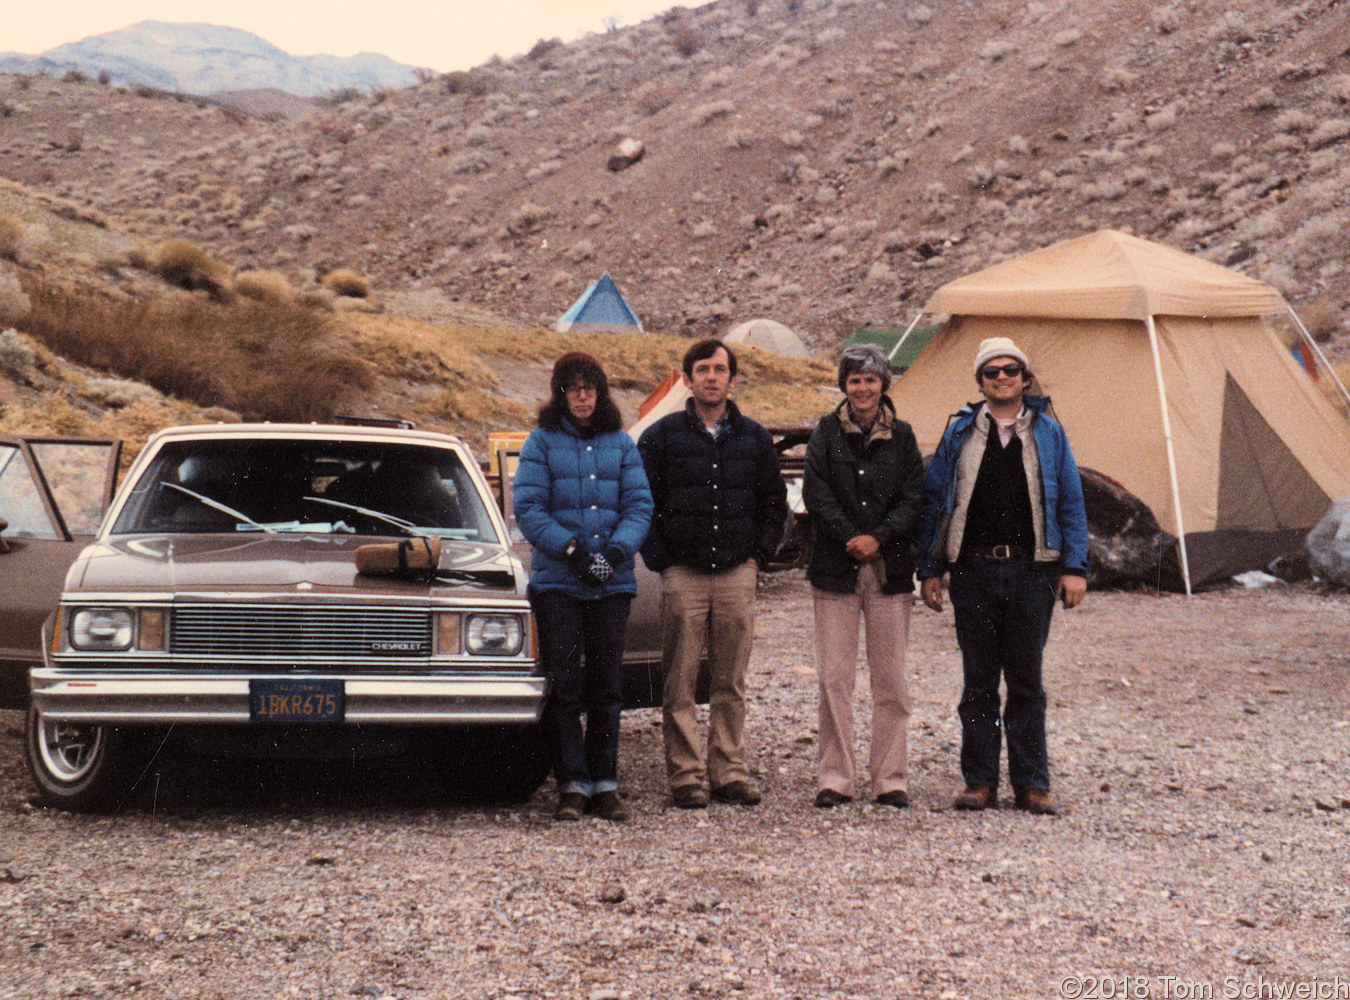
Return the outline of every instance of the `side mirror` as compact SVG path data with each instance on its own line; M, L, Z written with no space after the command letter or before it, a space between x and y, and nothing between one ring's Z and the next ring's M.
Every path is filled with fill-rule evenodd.
M10 547L7 541L0 536L0 554L7 553L10 551ZM8 527L8 522L4 518L0 517L0 533L3 533Z

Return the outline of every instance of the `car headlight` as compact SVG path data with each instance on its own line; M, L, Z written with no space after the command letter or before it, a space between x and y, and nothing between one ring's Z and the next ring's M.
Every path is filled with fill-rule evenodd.
M75 611L71 616L69 634L72 647L79 650L115 651L131 649L135 631L133 613L130 609L116 608L83 608Z
M465 623L465 642L467 652L474 655L503 656L513 656L519 654L523 647L525 631L522 616L511 614L470 614Z

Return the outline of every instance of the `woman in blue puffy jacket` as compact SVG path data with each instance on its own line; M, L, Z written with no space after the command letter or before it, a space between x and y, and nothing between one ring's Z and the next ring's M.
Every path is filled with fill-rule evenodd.
M607 377L596 358L582 352L568 352L557 359L551 377L551 396L523 447L514 482L514 511L519 527L532 548L530 593L551 693L543 722L555 753L554 770L559 796L555 819L576 821L586 812L617 822L628 817L618 794L617 763L621 708L621 667L629 609L636 590L634 558L650 527L654 504L635 441L621 428L621 416L609 393Z

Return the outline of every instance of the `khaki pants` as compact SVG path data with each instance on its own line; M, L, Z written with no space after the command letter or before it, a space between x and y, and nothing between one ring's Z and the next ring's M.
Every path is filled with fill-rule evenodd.
M725 571L710 571L672 565L661 573L661 620L664 670L663 725L667 770L672 789L701 785L706 766L697 728L695 692L701 656L707 647L711 678L706 770L711 787L717 788L749 778L744 743L746 670L753 640L757 566L752 559L741 565Z
M854 795L854 694L860 618L865 626L866 652L873 704L870 759L871 789L873 796L907 788L907 729L912 708L904 669L913 594L882 594L876 564L864 565L854 594L841 594L813 588L816 656L819 681L818 788Z

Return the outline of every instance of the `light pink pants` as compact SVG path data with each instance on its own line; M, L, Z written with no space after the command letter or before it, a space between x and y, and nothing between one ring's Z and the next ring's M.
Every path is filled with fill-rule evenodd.
M819 682L818 788L854 795L854 696L860 620L865 627L866 653L873 702L870 762L872 796L907 788L907 734L911 705L905 670L910 618L914 597L909 593L890 595L881 593L877 563L863 566L854 594L841 594L813 588L816 658Z

